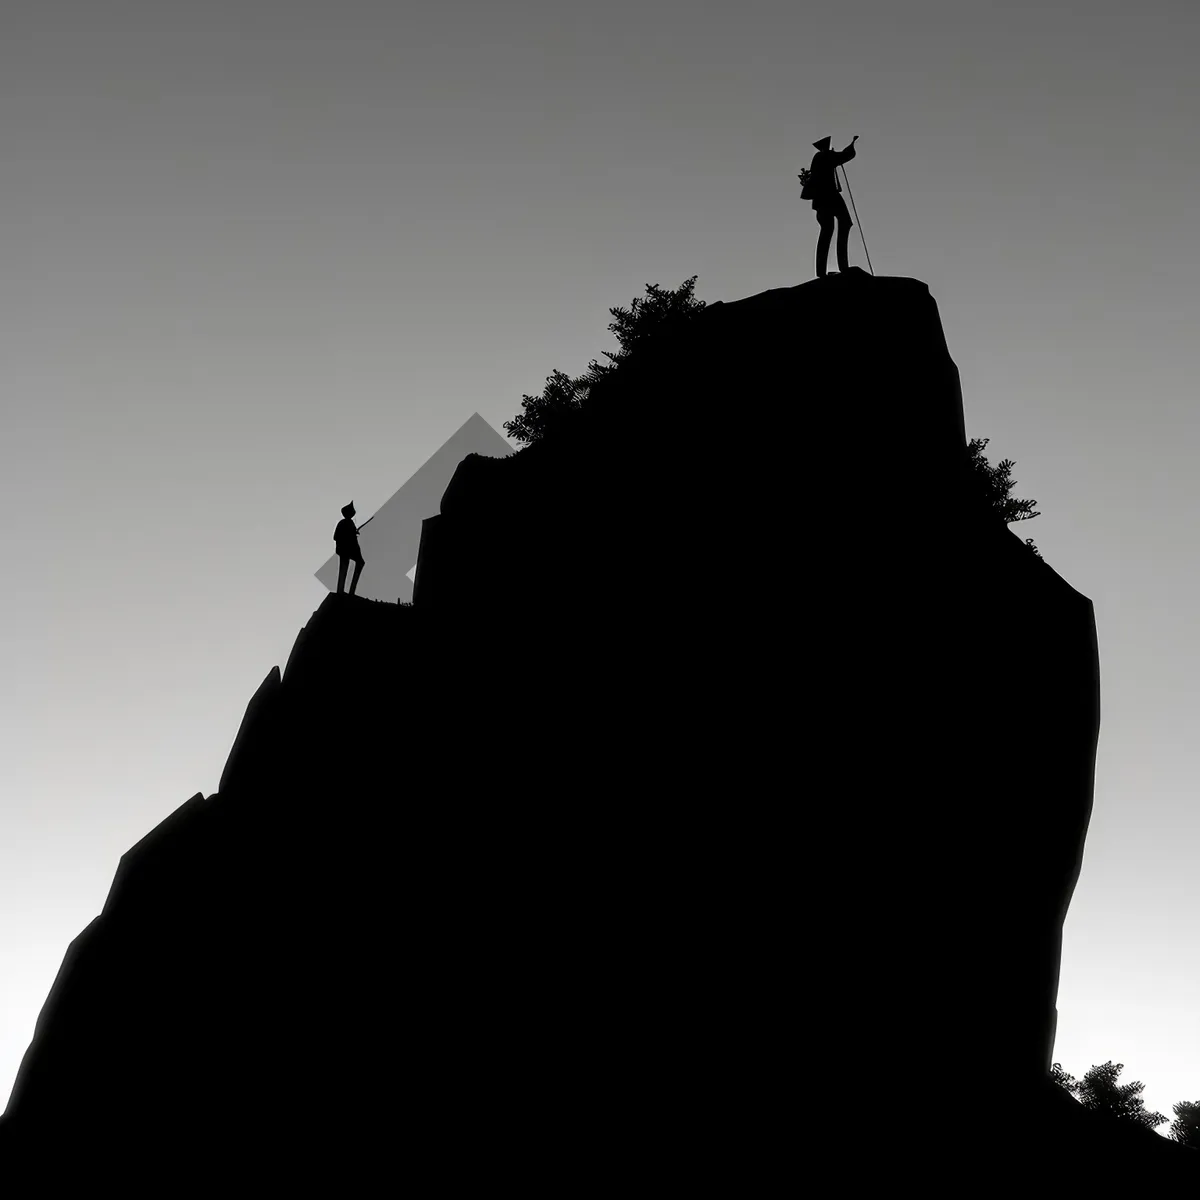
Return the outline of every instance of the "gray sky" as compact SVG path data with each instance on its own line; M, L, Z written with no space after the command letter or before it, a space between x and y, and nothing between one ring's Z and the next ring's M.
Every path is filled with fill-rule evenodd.
M1150 1108L1200 1098L1200 883L1197 876L1200 678L1196 377L1200 241L1196 230L1199 10L1194 3L1052 0L705 4L640 0L588 7L559 1L7 0L0 24L0 529L15 573L0 602L0 1104L68 943L101 908L120 855L195 791L213 792L246 703L326 592L313 577L348 498L365 520L476 410L498 430L555 367L574 373L613 341L607 308L698 273L698 298L727 301L810 279L816 224L794 178L818 136L861 137L848 175L876 272L928 281L963 379L968 435L990 437L989 457L1016 459L1017 495L1036 498L1043 515L1018 529L1097 607L1104 703L1095 813L1066 935L1056 1056L1075 1074L1111 1057L1144 1083ZM713 472L773 424L770 396L714 441ZM986 1031L957 1051L967 1069L993 1070ZM911 508L913 542L926 536L926 498ZM850 261L865 264L856 230Z

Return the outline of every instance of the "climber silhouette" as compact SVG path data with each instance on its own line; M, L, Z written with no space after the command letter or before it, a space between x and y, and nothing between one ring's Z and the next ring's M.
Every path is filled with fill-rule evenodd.
M334 533L335 549L339 559L339 569L337 593L342 595L349 562L353 561L356 565L349 589L349 594L353 596L364 565L364 561L358 541L358 530L352 519L355 514L353 502L341 509L344 518L337 525Z
M820 227L816 253L816 274L819 279L827 277L827 259L835 222L837 226L837 256L839 272L844 273L849 270L848 251L849 234L853 223L846 205L837 176L837 167L855 157L854 142L858 140L856 134L850 144L841 152L831 150L831 138L826 136L813 144L817 151L811 162L809 178L801 197L811 199Z

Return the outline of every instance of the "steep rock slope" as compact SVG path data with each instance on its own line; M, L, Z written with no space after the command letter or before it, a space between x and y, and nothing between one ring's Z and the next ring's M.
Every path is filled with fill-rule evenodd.
M215 796L196 796L124 857L104 912L73 944L42 1017L0 1135L11 1168L196 1188L230 1180L365 1193L381 1180L444 1193L504 1185L545 1196L701 1188L746 1196L830 1175L842 1191L910 1185L961 1196L964 1177L1022 1184L1035 1169L1171 1180L1194 1162L1153 1134L1112 1137L1046 1084L1063 918L1081 864L1099 720L1098 664L1092 606L981 507L968 485L961 395L934 301L920 281L849 275L709 307L695 324L648 342L569 433L506 459L466 458L424 531L412 608L330 596L253 699ZM961 1089L962 1073L998 1066L1002 1077L984 1097ZM930 1106L901 1101L894 1075L918 1077ZM498 671L486 648L499 638L515 657Z

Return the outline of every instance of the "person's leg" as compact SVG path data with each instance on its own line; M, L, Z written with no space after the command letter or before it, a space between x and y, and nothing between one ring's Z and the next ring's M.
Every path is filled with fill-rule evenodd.
M842 274L849 270L848 251L848 243L852 223L848 209L843 198L840 203L837 215L838 234L837 239L837 257L839 270Z
M346 556L339 556L339 569L337 589L337 594L342 594L344 589L349 560Z
M356 587L365 562L363 558L359 557L356 561L355 569L351 581L348 594L352 595L356 594Z
M816 252L816 277L823 278L827 273L827 263L828 253L834 229L835 218L833 214L828 212L818 212L817 216L820 226L820 232Z
M849 270L848 245L850 230L850 221L838 219L837 257L839 272L844 273Z

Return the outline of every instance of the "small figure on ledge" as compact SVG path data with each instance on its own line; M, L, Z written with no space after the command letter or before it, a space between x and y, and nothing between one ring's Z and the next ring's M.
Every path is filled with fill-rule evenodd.
M802 198L811 200L820 226L820 231L816 252L816 274L819 279L827 277L827 259L835 223L837 227L837 256L839 271L843 273L849 271L848 240L852 223L837 175L837 167L855 157L854 142L858 140L856 134L850 144L841 152L831 150L831 138L826 136L813 144L817 151L805 176L801 176L803 183Z
M356 565L349 589L349 594L354 595L364 562L358 540L358 529L352 520L356 511L352 502L341 509L343 518L337 525L334 533L335 547L339 560L339 569L337 593L342 595L349 562L353 561Z

